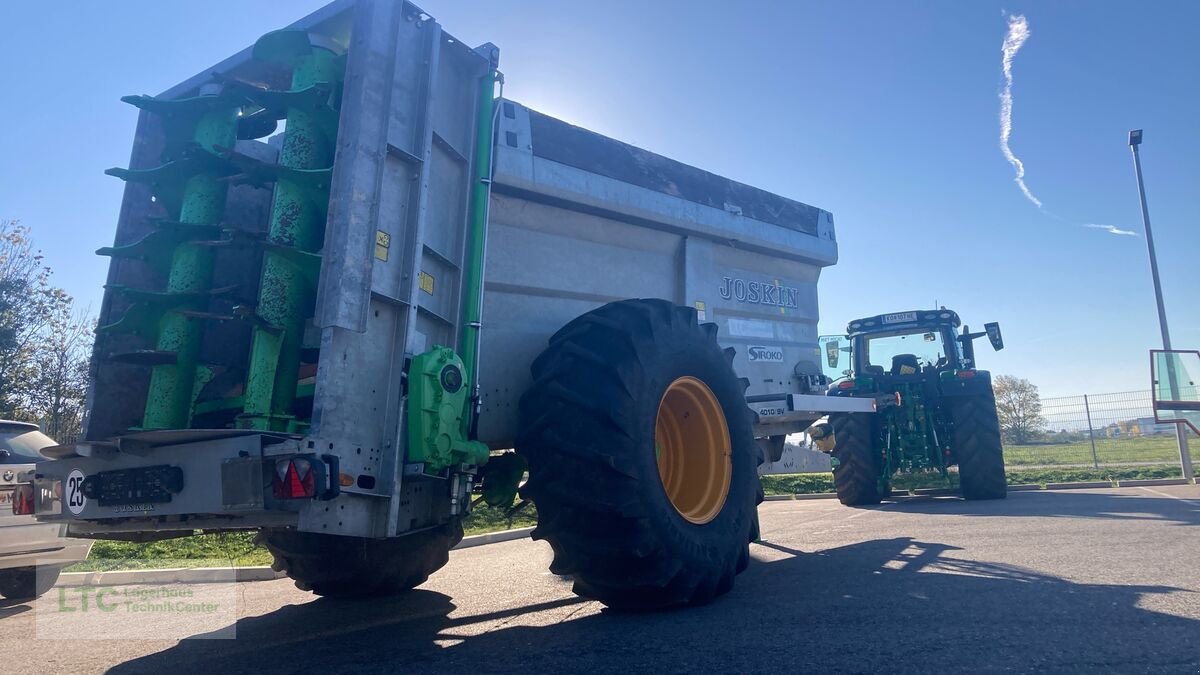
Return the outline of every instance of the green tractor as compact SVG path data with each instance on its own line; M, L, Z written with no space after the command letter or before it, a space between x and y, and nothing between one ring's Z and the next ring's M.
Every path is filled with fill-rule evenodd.
M826 394L836 397L873 397L878 401L877 412L830 414L828 425L817 425L812 432L819 446L831 450L835 487L840 501L847 505L871 505L890 495L893 475L937 471L952 485L951 467L956 465L962 497L972 500L1005 498L1007 490L1001 438L990 372L977 369L973 341L986 335L996 351L1004 347L998 323L985 324L985 332L971 333L955 312L944 309L892 313L851 321L845 336L821 336L823 371L833 381Z

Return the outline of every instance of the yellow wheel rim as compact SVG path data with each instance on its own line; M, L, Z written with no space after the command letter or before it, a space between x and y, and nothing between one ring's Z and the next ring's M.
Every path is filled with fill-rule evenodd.
M707 524L719 514L727 499L732 475L730 438L725 417L717 398L704 382L691 376L684 376L673 381L661 398L656 419L655 436L658 472L667 495L675 509L690 523Z

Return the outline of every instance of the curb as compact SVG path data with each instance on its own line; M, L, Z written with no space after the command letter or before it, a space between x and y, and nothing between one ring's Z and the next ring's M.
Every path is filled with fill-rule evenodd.
M508 541L523 539L529 537L535 527L526 527L465 537L461 542L451 550L455 550Z
M1090 482L1054 483L1046 483L1045 490L1083 489L1106 488L1114 488L1114 481L1092 481Z
M1039 484L1017 484L1008 486L1008 492L1110 488L1153 486L1186 485L1198 484L1184 479L1151 479L1108 481L1075 482L1067 483L1050 483L1043 486ZM958 496L958 490L945 488L921 488L908 491L897 491L892 498L926 496ZM811 493L805 494L766 495L763 501L785 501L836 498L836 493Z
M1163 486L1174 485L1191 485L1196 484L1191 481L1181 478L1176 479L1149 479L1127 480L1119 481L1119 487Z
M230 568L226 567L97 571L61 573L57 585L70 587L81 586L188 583L196 583L268 581L287 577L285 573L276 571L267 566ZM453 550L527 538L534 528L528 527L465 537Z
M263 581L284 578L285 574L264 566L234 568L225 567L217 568L191 568L74 572L61 574L57 586L79 586L148 584L236 582Z
M896 491L894 496L898 497L909 496L955 496L959 495L959 490L952 488L918 488L906 491Z
M837 499L837 493L808 493L806 494L798 494L792 495L792 498L796 500L830 499Z

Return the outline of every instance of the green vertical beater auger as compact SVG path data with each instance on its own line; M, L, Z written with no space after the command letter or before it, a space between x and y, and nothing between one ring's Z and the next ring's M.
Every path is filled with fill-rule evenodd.
M332 45L316 44L307 33L287 30L268 33L257 42L252 53L258 59L292 67L292 90L284 92L244 89L246 96L263 107L286 113L286 127L277 165L254 165L242 158L243 169L252 177L257 174L275 182L274 199L264 252L250 362L246 381L243 413L237 419L240 428L295 432L300 428L291 411L295 396L306 322L312 314L319 272L319 252L323 244L337 128L336 100L345 62Z
M142 429L187 428L196 393L208 378L208 368L197 362L204 324L195 315L204 311L212 294L213 249L198 242L214 239L223 216L227 190L226 177L237 170L221 156L222 149L235 144L241 100L216 84L204 86L197 97L169 100L143 96L125 96L122 100L161 117L166 135L165 164L148 170L109 169L106 173L128 181L149 183L157 201L165 206L169 219L159 220L158 229L136 243L125 246L100 249L97 253L110 256L143 258L158 266L167 278L164 292L119 287L114 289L133 301L124 318L100 330L137 333L155 344L155 348L113 356L117 360L153 366L142 425Z

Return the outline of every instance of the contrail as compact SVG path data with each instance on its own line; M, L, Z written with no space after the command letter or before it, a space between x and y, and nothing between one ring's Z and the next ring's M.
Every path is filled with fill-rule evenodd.
M1002 70L1005 84L999 95L1000 103L1000 146L1003 156L1013 167L1016 175L1014 179L1024 196L1042 212L1055 218L1062 219L1043 209L1043 203L1030 190L1024 180L1025 172L1023 163L1012 151L1009 144L1012 128L1012 90L1013 82L1012 65L1017 54L1031 34L1028 23L1024 15L1014 15L1008 14L1008 30L1002 46ZM1137 232L1106 224L1088 223L1081 226L1088 228L1102 230L1114 235L1139 237Z
M1013 83L1012 64L1017 53L1031 34L1024 15L1008 16L1008 31L1002 46L1002 68L1005 82L1000 97L1000 147L1005 158L1013 167L1016 173L1015 181L1025 196L1041 210L1042 202L1034 196L1024 182L1024 166L1011 150L1009 143L1012 127L1012 87Z
M1082 225L1084 227L1104 230L1115 235L1121 235L1138 237L1137 233L1133 231L1120 229L1115 226L1106 224L1099 224L1090 223Z

